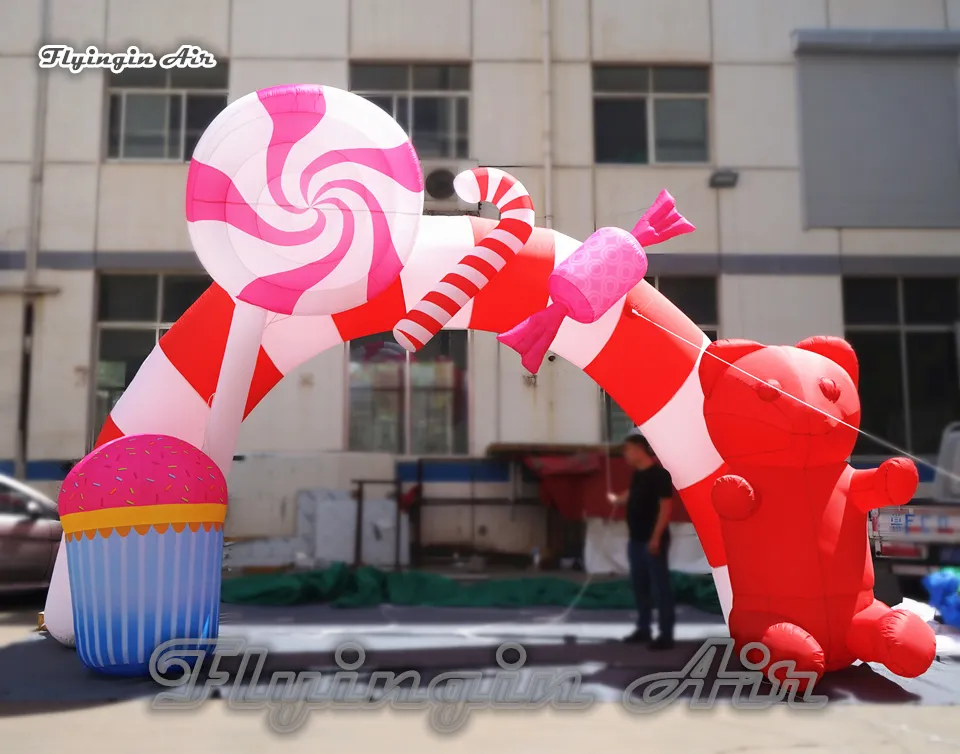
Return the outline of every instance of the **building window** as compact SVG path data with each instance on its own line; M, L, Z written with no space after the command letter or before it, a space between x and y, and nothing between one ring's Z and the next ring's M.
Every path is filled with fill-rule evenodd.
M958 367L957 324L960 319L960 281L956 278L875 278L843 278L843 297L845 336L856 351L860 366L861 427L866 432L915 455L934 457L938 451L942 432L949 422L960 419L960 371ZM889 456L896 451L861 434L854 454L861 456Z
M352 64L350 70L350 90L376 104L396 119L409 136L420 158L465 158L469 156L470 66L461 64L401 65L377 64Z
M129 69L117 74L109 74L108 92L109 112L108 116L107 155L109 159L130 160L189 161L203 132L227 104L228 66L219 62L215 68L182 69L163 70L159 68Z
M382 452L403 455L441 455L468 453L467 374L468 337L466 331L441 331L418 353L409 354L395 342L391 333L378 334L354 340L347 344L349 351L349 413L348 446L351 451Z
M159 339L211 284L208 276L193 274L103 274L99 280L97 323L97 370L95 386L93 438L98 434L109 413Z
M691 276L677 277L655 277L651 282L657 289L704 331L711 341L717 340L719 329L719 314L717 278L708 276ZM604 392L603 397L605 434L607 442L619 443L635 425L626 413Z
M595 66L593 70L595 163L606 164L704 163L709 162L708 133L709 69L705 67Z

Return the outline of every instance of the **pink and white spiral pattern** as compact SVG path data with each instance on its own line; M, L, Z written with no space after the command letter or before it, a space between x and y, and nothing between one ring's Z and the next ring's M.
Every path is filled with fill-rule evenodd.
M335 314L363 304L394 283L413 248L423 208L423 181L419 161L403 129L379 107L356 95L330 87L303 85L271 87L233 101L211 124L197 145L188 175L186 209L191 239L202 264L214 280L238 300L281 314Z

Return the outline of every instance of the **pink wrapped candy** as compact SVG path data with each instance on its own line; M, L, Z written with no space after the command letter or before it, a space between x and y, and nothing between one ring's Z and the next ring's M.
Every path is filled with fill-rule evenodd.
M548 289L552 302L547 308L533 315L516 327L498 337L499 341L520 353L523 366L532 373L537 372L565 317L587 324L595 322L645 277L648 264L643 248L695 230L694 226L677 212L674 198L666 191L662 191L655 202L630 233L622 229L610 227L601 228L592 234L577 251L558 266L548 278Z

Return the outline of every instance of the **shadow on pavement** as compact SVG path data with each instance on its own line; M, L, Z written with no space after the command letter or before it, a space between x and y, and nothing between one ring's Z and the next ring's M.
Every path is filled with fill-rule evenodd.
M75 710L152 697L164 689L151 679L119 679L101 676L83 667L75 652L46 637L37 636L0 649L0 717ZM579 673L582 694L599 702L621 702L625 690L645 675L682 670L702 646L700 642L679 643L671 652L652 652L645 647L625 645L616 641L579 642L572 637L559 638L555 644L527 644L523 675L513 693L521 693L531 675L540 670L549 684L559 670ZM443 674L479 672L492 680L499 670L496 655L498 643L476 646L370 649L366 653L359 680L362 685L373 671L417 671L421 689ZM920 681L893 680L868 666L858 666L830 675L817 686L816 693L825 694L831 702L887 703L900 704L909 702L948 703L940 699L927 700ZM259 676L261 684L278 672L318 671L324 673L338 670L332 651L316 652L267 652ZM256 683L249 667L258 664L256 659L249 661L247 671L240 677L242 657L220 656L217 669L228 672L239 684ZM702 675L707 692L715 684L718 667L709 666ZM724 705L734 697L732 687L720 687L714 698ZM675 698L681 705L695 694L689 687ZM229 683L215 690L213 697L229 695ZM518 656L507 650L504 659L515 663ZM197 686L203 688L205 672L197 681ZM382 675L377 688L384 688Z
M46 594L45 590L0 596L0 627L9 626L16 626L35 627L37 623L37 614L42 611Z
M461 624L530 624L532 628L543 625L584 623L605 624L629 623L632 619L631 611L568 609L557 607L506 608L478 608L384 605L373 607L339 608L324 604L310 604L279 607L223 604L220 624L318 625L383 626L391 624L425 624L438 625ZM704 625L719 624L720 618L685 605L677 605L677 624Z

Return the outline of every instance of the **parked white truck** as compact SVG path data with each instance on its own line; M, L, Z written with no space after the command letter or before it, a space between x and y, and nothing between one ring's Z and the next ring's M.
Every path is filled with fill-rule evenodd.
M960 567L960 421L947 426L943 434L937 462L937 469L928 499L921 495L915 502L905 506L879 509L871 512L869 520L869 535L878 567L885 566L901 581L914 580L940 568L951 566Z

